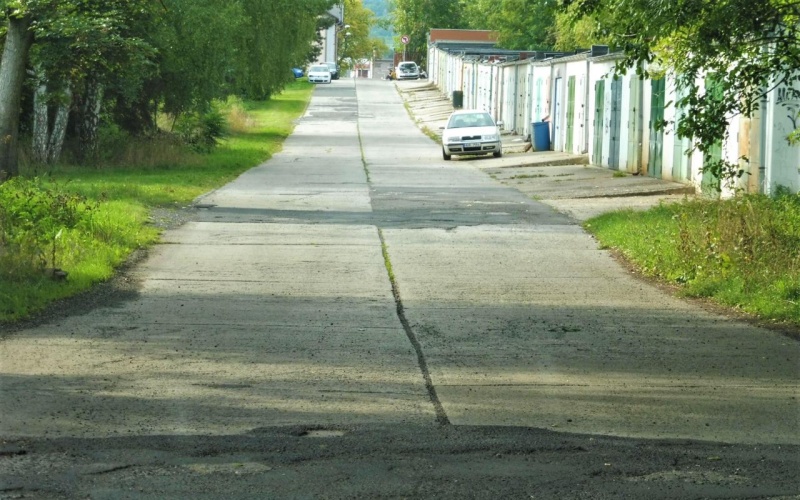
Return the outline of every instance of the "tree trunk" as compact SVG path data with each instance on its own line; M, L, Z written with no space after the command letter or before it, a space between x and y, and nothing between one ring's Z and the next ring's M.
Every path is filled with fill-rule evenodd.
M50 165L59 161L60 157L66 135L69 113L72 101L72 92L68 83L64 91L64 98L57 108L48 144L48 154L47 161Z
M9 177L18 175L19 171L18 160L18 144L20 105L23 82L26 74L25 70L29 50L33 42L33 34L30 28L31 20L29 16L16 17L9 18L3 54L0 63L0 182Z
M97 81L91 78L86 85L85 94L81 108L80 139L80 155L83 161L93 164L96 163L99 157L98 140L98 132L103 94L103 86Z
M32 159L35 164L46 164L48 155L49 127L49 111L47 99L47 85L45 76L41 72L36 73L37 84L34 96L34 105L32 148Z
M58 162L66 135L66 131L72 98L71 90L68 83L63 93L53 95L48 89L48 81L45 74L37 71L36 78L38 83L34 95L33 139L32 150L34 164L52 164ZM50 127L50 117L52 109L50 105L55 99L56 105L52 127Z

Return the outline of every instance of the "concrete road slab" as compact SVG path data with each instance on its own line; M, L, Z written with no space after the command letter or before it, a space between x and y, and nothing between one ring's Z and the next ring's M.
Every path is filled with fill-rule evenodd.
M384 231L406 314L426 354L438 395L452 423L463 425L495 424L567 429L571 431L653 438L666 436L732 442L798 443L799 416L797 403L800 350L796 342L775 333L728 320L671 297L629 276L605 251L598 250L592 239L574 226L555 231L528 231L494 227Z

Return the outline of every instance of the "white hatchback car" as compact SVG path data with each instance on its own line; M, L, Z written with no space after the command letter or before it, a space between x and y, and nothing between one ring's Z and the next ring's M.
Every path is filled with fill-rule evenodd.
M401 61L398 65L395 71L397 80L416 80L420 78L419 68L415 62L411 61Z
M442 128L442 153L444 160L450 160L453 155L476 155L491 154L498 158L502 156L502 148L500 131L499 127L503 127L501 122L496 123L489 113L475 110L458 110L451 114L446 126Z
M320 64L310 67L307 73L308 81L312 83L331 83L331 78L332 78L330 70L328 66Z

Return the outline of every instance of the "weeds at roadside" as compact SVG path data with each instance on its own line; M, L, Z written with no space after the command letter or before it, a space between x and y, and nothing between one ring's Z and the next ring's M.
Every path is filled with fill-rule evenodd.
M604 247L618 249L646 274L680 285L687 296L709 298L765 319L800 325L800 196L785 193L773 198L761 195L740 196L730 200L696 200L660 206L645 212L623 211L603 215L585 222L585 227L595 235Z
M426 126L422 126L421 129L422 132L433 141L438 144L441 144L441 136L428 127Z

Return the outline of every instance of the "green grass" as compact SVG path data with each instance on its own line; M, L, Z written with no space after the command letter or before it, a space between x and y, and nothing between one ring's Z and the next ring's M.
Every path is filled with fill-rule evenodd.
M800 195L785 195L774 198L752 195L729 200L697 200L660 206L644 212L622 211L602 215L586 222L585 227L597 237L603 247L616 249L645 274L678 285L686 296L708 298L765 320L800 326Z
M12 265L37 260L30 256L12 256L0 245L0 263L7 272L0 281L0 322L8 322L28 317L56 300L77 294L114 275L115 269L125 262L134 251L150 246L159 240L159 230L149 222L152 209L167 207L185 207L198 196L231 181L243 172L266 160L279 151L284 140L294 128L294 122L306 109L313 87L303 80L293 83L280 95L267 102L246 103L247 126L232 127L233 132L209 155L199 155L185 151L178 155L170 153L168 162L159 166L151 166L156 162L148 161L146 166L135 164L110 168L94 168L63 166L44 172L36 172L51 188L81 195L97 205L88 219L77 227L64 232L57 241L58 249L55 266L69 272L67 281L55 281L40 272L13 273ZM22 175L34 175L30 171Z

